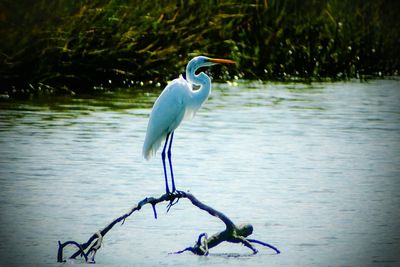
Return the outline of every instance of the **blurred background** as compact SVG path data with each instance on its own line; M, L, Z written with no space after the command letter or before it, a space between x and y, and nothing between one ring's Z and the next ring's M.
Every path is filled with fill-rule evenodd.
M178 1L97 0L93 1L43 0L30 0L20 1L2 0L0 11L0 91L6 94L38 94L56 91L63 94L85 92L98 89L133 86L135 84L164 83L184 70L185 64L192 56L201 54L229 58L238 61L238 69L227 72L215 71L216 78L238 77L248 79L297 80L308 81L313 80L379 77L398 74L400 57L399 51L400 39L399 1L378 0L372 1L357 0L351 1L329 0L266 0L244 1L232 0Z

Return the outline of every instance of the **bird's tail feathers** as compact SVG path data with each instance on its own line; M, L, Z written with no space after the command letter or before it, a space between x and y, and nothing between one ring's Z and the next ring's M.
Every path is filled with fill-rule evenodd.
M153 142L148 142L148 140L146 140L143 146L143 152L142 150L143 157L147 160L149 160L154 156L161 145L162 140L166 139L165 138L165 136L162 136Z

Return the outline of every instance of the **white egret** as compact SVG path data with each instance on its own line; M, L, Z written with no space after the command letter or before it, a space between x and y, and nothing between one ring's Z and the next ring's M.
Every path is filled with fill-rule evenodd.
M162 140L166 140L161 154L162 158L166 188L166 193L170 193L168 182L165 160L165 152L168 144L168 150L167 154L171 176L172 192L176 191L171 159L171 148L174 135L174 130L179 126L183 119L190 118L194 116L196 112L207 99L211 91L211 79L203 72L196 74L196 71L201 67L205 67L217 64L231 64L236 62L226 59L216 59L203 56L199 56L191 59L186 68L186 80L181 76L168 84L157 99L154 104L149 120L145 139L143 147L143 155L146 160L150 159L156 152L161 145ZM193 90L193 85L198 85L201 87L197 90Z

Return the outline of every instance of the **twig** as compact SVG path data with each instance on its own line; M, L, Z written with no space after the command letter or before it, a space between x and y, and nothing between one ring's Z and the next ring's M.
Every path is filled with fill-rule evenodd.
M282 253L279 251L281 250L279 250L275 247L269 244L258 240L252 239L247 239L249 242L254 243L260 244L267 247L271 248L273 250L278 254Z
M88 257L92 252L91 262L95 263L95 259L96 252L100 249L103 238L116 224L120 222L124 223L127 218L147 204L151 205L153 209L155 219L157 219L156 204L163 202L170 202L167 206L167 211L169 211L172 206L176 205L181 198L186 198L190 200L193 205L207 212L211 215L220 219L226 226L225 230L215 234L210 237L205 233L201 234L193 247L189 247L174 253L179 254L188 251L198 255L208 255L210 249L225 241L235 243L241 243L253 251L254 254L258 252L251 243L257 243L275 250L279 255L280 251L273 246L258 240L252 239L247 239L247 236L251 235L253 231L253 227L249 224L237 226L224 214L205 204L198 200L195 196L190 193L180 191L170 194L162 194L159 198L149 197L145 198L136 205L127 213L117 218L109 224L103 229L97 232L90 237L86 243L80 244L76 241L58 242L59 246L57 260L59 262L63 262L63 250L66 245L74 245L79 249L68 258L74 259L78 256L84 257L85 261L88 262Z

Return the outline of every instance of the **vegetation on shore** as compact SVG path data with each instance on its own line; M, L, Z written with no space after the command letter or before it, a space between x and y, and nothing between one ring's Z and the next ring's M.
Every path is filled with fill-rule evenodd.
M217 68L213 70L214 75L223 79L234 77L248 79L299 80L344 79L377 76L398 75L400 58L400 21L397 13L400 9L400 1L370 0L355 0L351 1L331 0L261 0L245 1L235 0L181 1L97 0L93 1L83 0L78 1L58 0L13 1L5 0L0 11L0 90L2 94L14 95L18 94L85 93L105 88L126 87L141 84L163 84L184 70L185 65L192 56L200 54L234 59L238 63L236 68L223 69Z

